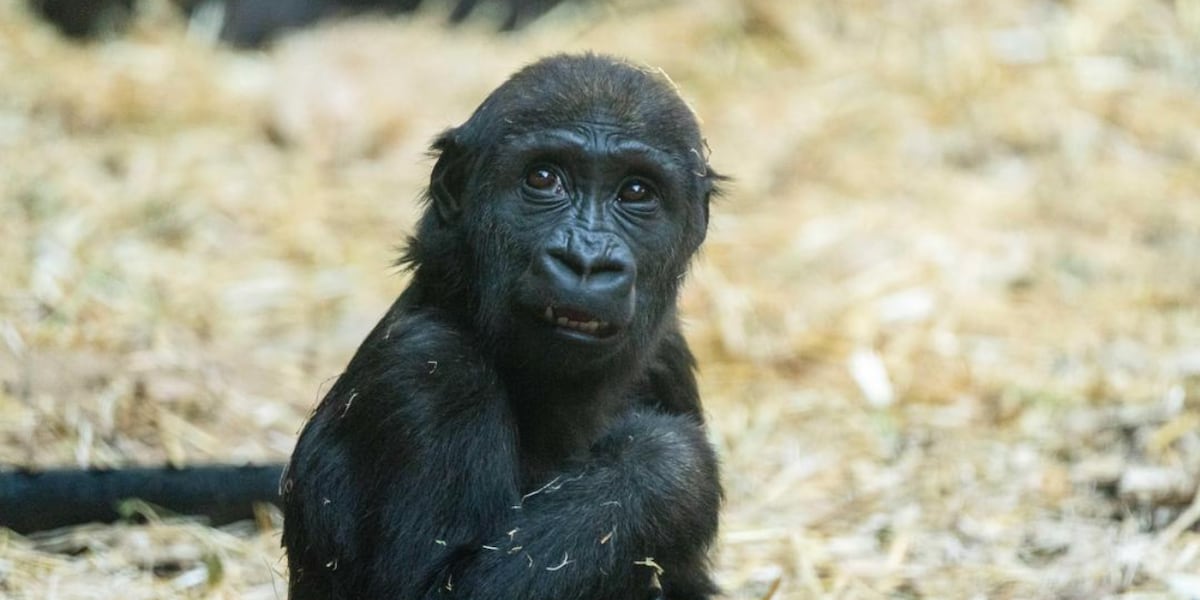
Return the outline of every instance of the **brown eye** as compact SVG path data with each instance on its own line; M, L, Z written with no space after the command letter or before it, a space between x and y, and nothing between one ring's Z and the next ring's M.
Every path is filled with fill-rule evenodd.
M558 178L556 174L548 169L544 168L535 168L528 173L525 180L527 185L534 189L541 190L548 190L554 188L558 183Z
M649 186L643 182L638 180L632 180L623 185L618 195L620 201L633 203L645 201L651 197L651 192Z

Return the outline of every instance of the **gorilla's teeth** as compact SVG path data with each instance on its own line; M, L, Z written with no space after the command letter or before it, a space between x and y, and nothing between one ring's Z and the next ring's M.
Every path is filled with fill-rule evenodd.
M581 321L575 321L563 316L558 316L551 307L547 307L543 313L543 318L548 322L563 327L594 335L603 330L606 330L610 325L606 322L597 320Z

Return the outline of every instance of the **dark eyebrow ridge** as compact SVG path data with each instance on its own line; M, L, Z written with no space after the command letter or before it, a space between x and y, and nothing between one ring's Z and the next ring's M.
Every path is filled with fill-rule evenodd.
M530 151L564 152L581 158L588 154L585 149L589 142L583 136L569 130L559 129L546 129L505 137L506 145L519 152ZM603 145L607 155L632 158L634 162L644 166L663 164L683 166L681 159L667 151L634 139L619 139L625 137L616 133L608 135L619 137L615 142Z

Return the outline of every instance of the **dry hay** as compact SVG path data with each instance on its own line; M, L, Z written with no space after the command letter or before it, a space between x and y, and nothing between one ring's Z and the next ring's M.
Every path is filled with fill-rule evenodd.
M587 48L619 53L666 69L705 121L716 166L737 180L714 212L710 239L684 296L688 332L703 365L702 384L724 463L728 494L716 564L730 598L993 598L1200 597L1200 540L1195 503L1200 450L1200 1L919 2L700 0L691 2L608 2L560 10L522 34L497 39L480 26L446 31L433 13L409 21L344 23L299 35L269 52L238 54L191 38L154 3L126 39L83 48L64 43L9 2L0 13L0 463L31 465L279 460L285 457L306 412L404 281L388 265L418 209L416 199L430 167L423 148L436 132L459 121L512 69L550 51ZM0 594L16 598L275 598L284 595L274 515L255 527L216 530L184 523L82 528L38 539L0 539Z

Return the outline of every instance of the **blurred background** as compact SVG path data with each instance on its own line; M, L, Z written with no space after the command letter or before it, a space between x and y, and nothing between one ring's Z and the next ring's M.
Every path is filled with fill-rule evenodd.
M248 50L217 41L220 15L183 17L168 0L142 0L90 42L70 41L18 0L0 2L0 464L5 468L285 461L302 421L407 279L391 264L417 216L431 166L426 146L438 131L459 123L512 71L548 53L591 49L664 68L704 122L714 167L735 179L714 209L709 237L681 300L714 437L722 455L727 498L714 566L729 598L1200 598L1200 1L569 0L516 24L497 0L449 27L450 3L429 1L408 15L331 20ZM0 530L0 596L15 598L283 598L286 588L277 514L265 509L258 520L220 528L158 515L145 525L86 526L29 538Z

